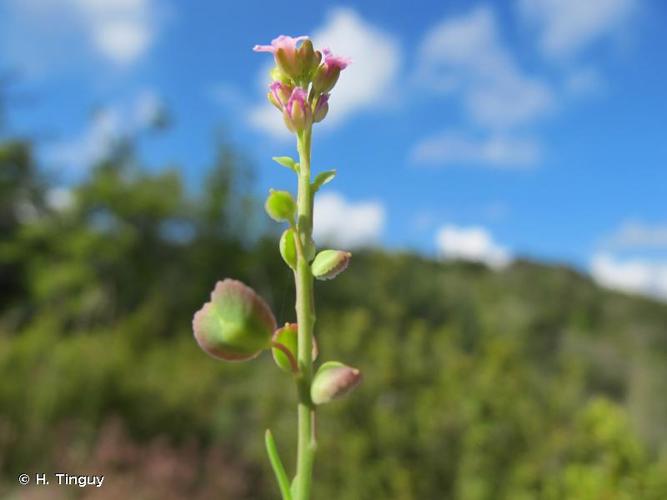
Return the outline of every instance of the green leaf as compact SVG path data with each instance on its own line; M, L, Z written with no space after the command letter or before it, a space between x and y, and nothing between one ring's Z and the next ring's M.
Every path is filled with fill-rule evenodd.
M320 173L316 176L312 184L313 192L317 192L321 187L329 182L334 178L336 174L336 170L331 170Z
M290 483L278 453L277 446L270 430L267 428L265 435L265 442L268 456L270 461L280 489L283 500L292 500L292 495L290 489Z
M272 160L284 167L289 168L295 172L295 173L299 173L299 164L292 158L288 156L282 156L280 157L272 157Z

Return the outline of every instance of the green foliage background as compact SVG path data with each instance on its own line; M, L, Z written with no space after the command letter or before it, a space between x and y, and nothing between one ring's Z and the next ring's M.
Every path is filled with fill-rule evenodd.
M190 320L219 278L234 277L254 286L272 305L279 322L294 321L292 277L276 251L277 235L269 230L252 192L251 178L241 156L223 144L206 180L194 194L187 191L178 170L145 171L127 143L99 165L73 191L70 205L56 209L46 203L51 186L36 163L31 142L5 138L0 147L0 493L8 498L48 498L211 498L272 499L278 496L263 448L263 430L271 426L287 467L293 467L296 407L291 381L265 356L245 364L225 364L206 357L192 339ZM479 265L435 262L413 255L368 250L355 253L349 270L332 282L317 284L319 349L324 359L340 359L362 369L366 379L351 397L321 409L315 499L586 499L667 499L667 305L649 300L605 291L572 269L521 261L498 273ZM17 487L16 476L21 472L105 473L105 487L97 489Z

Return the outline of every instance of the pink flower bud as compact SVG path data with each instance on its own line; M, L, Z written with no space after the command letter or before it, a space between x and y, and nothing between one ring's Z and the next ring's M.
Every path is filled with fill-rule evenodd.
M335 85L339 77L341 71L347 67L352 62L348 59L343 57L333 55L329 49L324 49L324 62L316 71L313 81L313 89L319 93L326 93L331 91Z
M319 97L316 103L315 108L313 112L313 122L316 123L322 121L326 116L328 112L329 106L328 107L329 94L323 94L319 96Z
M297 56L297 45L299 41L306 40L308 36L300 36L295 38L288 36L282 35L271 41L271 45L255 45L253 50L257 52L268 52L273 53L276 63L282 72L293 79L298 79L302 72L302 67Z
M311 125L312 121L312 112L307 101L307 92L301 87L294 88L284 109L283 115L285 123L289 130L295 133L299 133Z
M269 86L270 90L268 96L269 101L281 111L283 111L285 108L293 90L293 87L279 81L273 81Z

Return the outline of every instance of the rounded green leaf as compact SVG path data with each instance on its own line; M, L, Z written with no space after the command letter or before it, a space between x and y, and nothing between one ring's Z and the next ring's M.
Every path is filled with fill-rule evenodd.
M276 327L276 320L268 305L254 290L237 280L226 279L217 283L211 295L211 300L195 313L193 320L194 337L202 349L210 355L217 358L230 361L239 361L253 358L263 350L270 347L272 334Z

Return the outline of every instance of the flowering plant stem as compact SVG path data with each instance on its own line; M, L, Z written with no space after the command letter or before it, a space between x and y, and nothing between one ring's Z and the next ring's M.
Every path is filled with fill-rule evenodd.
M315 318L313 286L313 277L306 250L307 246L311 245L313 221L313 195L310 178L311 134L313 130L309 127L296 136L300 162L298 182L296 242L297 252L297 264L295 273L296 289L296 311L298 327L298 358L299 374L297 378L298 398L298 441L297 470L293 487L294 500L308 500L311 488L313 464L316 450L315 421L315 406L311 400L311 387L313 371L312 349Z
M325 119L329 108L329 94L349 60L332 54L330 50L315 51L308 37L291 37L282 35L272 41L271 45L256 45L254 51L273 53L277 65L271 72L272 81L267 98L281 113L287 129L296 135L299 163L289 156L273 157L277 163L294 171L298 177L298 190L296 202L290 192L271 189L265 203L266 212L274 221L290 225L282 234L278 245L283 260L295 272L297 324L289 323L278 329L275 317L266 302L251 288L238 280L228 279L217 282L210 299L193 317L193 330L195 338L204 351L216 358L229 361L243 361L253 359L264 350L271 350L275 363L281 370L292 374L296 384L298 400L298 434L296 472L291 484L281 461L271 432L267 430L265 440L267 451L283 500L309 500L316 449L315 414L317 407L348 394L362 379L360 371L335 360L321 364L316 373L313 367L318 351L314 337L315 314L313 280L331 280L347 268L352 253L342 250L326 249L317 253L313 239L313 198L318 190L334 178L336 170L321 171L311 183L311 147L312 125Z

